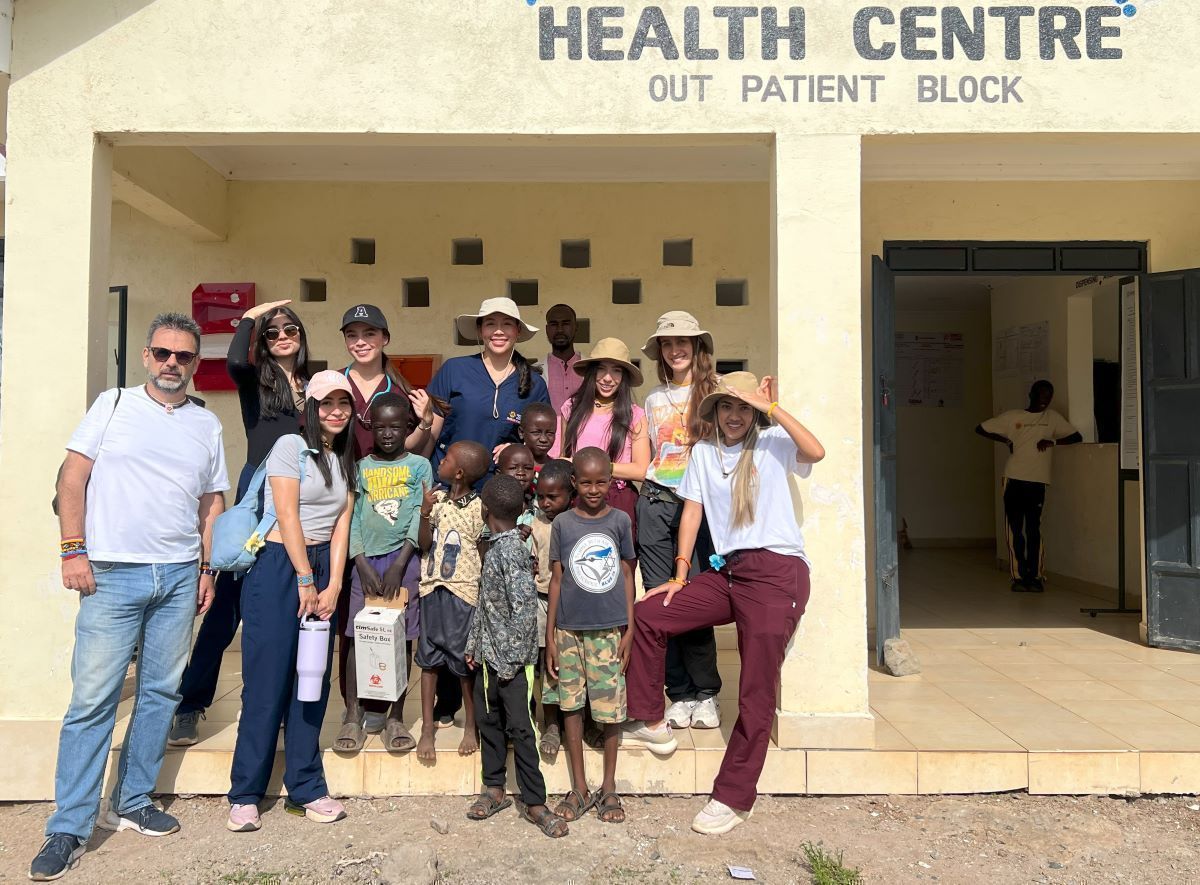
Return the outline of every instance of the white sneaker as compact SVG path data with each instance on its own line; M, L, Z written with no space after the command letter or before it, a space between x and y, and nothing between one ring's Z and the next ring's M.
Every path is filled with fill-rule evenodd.
M673 728L687 728L691 726L693 719L693 711L697 702L693 700L680 700L672 703L666 710L665 719Z
M620 745L643 747L658 756L667 756L677 749L677 742L673 735L669 724L664 724L660 729L652 729L643 722L635 720L623 725L620 735Z
M694 817L691 827L693 831L706 835L720 835L728 832L748 819L752 815L752 811L740 812L732 809L723 803L715 799L710 799L706 806Z
M709 729L715 729L720 727L720 713L719 702L716 697L710 697L696 703L692 711L691 724L692 728Z

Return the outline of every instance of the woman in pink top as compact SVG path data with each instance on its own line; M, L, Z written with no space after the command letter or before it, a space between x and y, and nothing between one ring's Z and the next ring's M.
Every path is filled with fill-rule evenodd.
M642 384L642 373L632 362L626 344L614 338L606 338L597 342L588 358L578 360L572 368L584 379L574 397L562 408L559 432L550 456L569 458L583 448L594 446L607 452L613 462L613 480L607 499L609 504L629 514L636 538L636 506L638 494L631 482L644 480L651 457L651 450L644 411L633 401L633 388Z

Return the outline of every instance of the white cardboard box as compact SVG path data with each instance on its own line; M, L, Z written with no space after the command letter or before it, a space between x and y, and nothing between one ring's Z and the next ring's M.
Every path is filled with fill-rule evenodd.
M405 637L406 627L405 610L397 608L375 607L367 606L354 619L354 630L357 685L359 698L392 701L397 700L407 687L407 663Z

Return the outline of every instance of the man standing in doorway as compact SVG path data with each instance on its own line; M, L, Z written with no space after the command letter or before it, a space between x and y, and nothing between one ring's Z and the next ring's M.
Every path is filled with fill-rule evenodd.
M1046 380L1038 380L1030 388L1028 409L1009 410L975 427L976 434L1007 446L1010 452L1004 468L1003 496L1010 567L1013 592L1042 592L1044 553L1040 525L1047 487L1050 483L1052 458L1050 449L1058 445L1069 445L1082 442L1082 436L1061 414L1049 408L1054 392L1053 384Z
M110 806L98 822L104 828L161 837L179 831L178 821L158 808L149 798L162 765L168 729L181 696L178 691L190 644L194 617L212 604L215 574L207 562L213 521L224 508L223 491L229 488L219 419L186 397L187 385L198 363L201 330L187 315L164 312L151 323L142 357L150 379L143 386L105 391L97 398L71 438L57 485L63 586L80 594L71 673L73 692L60 734L55 787L56 810L46 825L46 838L28 873L35 882L56 879L73 867L84 852L100 810L102 778L109 755L122 685L132 656L137 649L136 699L120 755Z
M560 415L563 407L577 391L584 379L572 369L581 356L573 349L577 332L577 318L575 310L567 304L556 304L549 309L546 315L546 333L553 349L546 360L546 381L552 406Z

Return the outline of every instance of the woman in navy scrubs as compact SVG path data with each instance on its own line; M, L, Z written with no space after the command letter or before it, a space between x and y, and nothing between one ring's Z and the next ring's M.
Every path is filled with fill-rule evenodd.
M517 305L509 298L493 298L484 300L477 313L460 315L456 321L459 334L467 340L479 340L482 345L482 353L446 360L429 385L428 392L432 398L447 401L452 409L448 415L435 414L432 420L432 432L437 441L431 459L435 475L441 460L450 446L458 440L470 440L480 443L490 452L499 444L520 442L518 431L524 407L535 402L550 403L548 389L542 377L533 371L529 362L515 349L517 343L529 340L539 330L522 321ZM483 478L476 487L482 488Z

